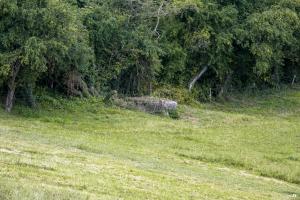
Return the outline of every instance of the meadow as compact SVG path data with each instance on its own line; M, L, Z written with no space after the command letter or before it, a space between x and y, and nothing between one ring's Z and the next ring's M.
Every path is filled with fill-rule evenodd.
M149 114L105 105L100 98L82 99L67 99L47 96L40 100L39 108L31 109L17 104L11 115L0 110L0 200L39 199L156 199L205 199L209 200L220 199L238 199L259 200L300 199L300 89L288 89L284 91L272 91L254 95L236 95L227 102L179 105L180 119L176 120L168 117Z

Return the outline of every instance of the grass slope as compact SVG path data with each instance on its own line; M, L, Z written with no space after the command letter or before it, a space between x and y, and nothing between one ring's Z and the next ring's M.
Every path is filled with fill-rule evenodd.
M231 103L199 105L193 107L181 106L179 110L183 119L176 120L123 109L106 107L98 99L68 101L49 98L44 99L40 109L34 111L17 106L12 116L0 111L0 200L23 199L118 199L259 199L300 199L300 90L289 90L284 92L253 96L236 97Z

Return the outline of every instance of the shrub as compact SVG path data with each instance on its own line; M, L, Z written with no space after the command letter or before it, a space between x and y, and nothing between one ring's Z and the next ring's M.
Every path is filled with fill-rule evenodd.
M161 86L163 87L158 88L154 91L153 96L161 98L165 98L176 101L181 104L190 104L194 102L195 102L194 96L190 93L189 92L188 90L181 87L165 86Z

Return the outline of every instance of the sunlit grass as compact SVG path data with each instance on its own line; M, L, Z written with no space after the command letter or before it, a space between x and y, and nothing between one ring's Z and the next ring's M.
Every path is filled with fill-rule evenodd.
M176 120L123 109L105 106L100 99L72 100L45 98L39 108L34 111L18 105L11 116L0 112L0 199L196 199L300 199L300 92L295 89L284 92L255 96L236 96L227 103L204 104L196 106L180 106L179 111L182 119Z

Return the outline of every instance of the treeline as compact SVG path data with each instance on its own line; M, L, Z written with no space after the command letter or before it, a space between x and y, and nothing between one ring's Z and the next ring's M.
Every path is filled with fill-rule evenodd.
M34 105L35 88L44 88L67 95L88 97L115 90L122 94L134 96L151 94L155 89L165 86L190 89L195 98L204 98L208 96L221 97L230 89L241 90L248 88L257 89L295 83L300 75L300 0L160 0L0 0L0 89L7 112L11 111L15 97L22 96L29 104Z

